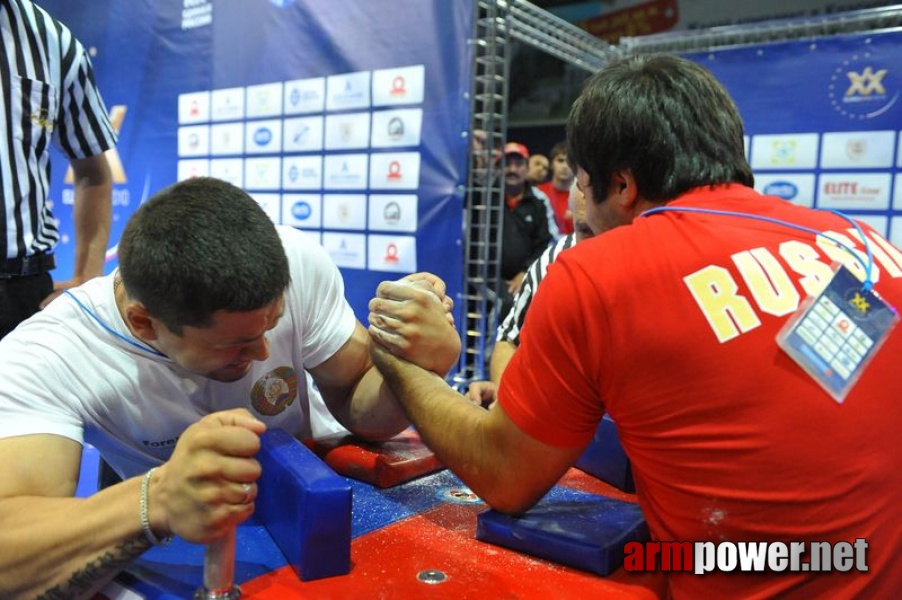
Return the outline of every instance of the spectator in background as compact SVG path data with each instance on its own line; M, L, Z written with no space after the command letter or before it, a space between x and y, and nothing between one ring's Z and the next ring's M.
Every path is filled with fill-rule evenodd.
M501 297L500 314L506 314L512 304L513 296L519 292L527 267L540 256L556 236L557 230L550 230L550 206L546 196L527 181L529 151L522 143L510 142L504 146L505 163L504 182L503 232L501 247L501 276L504 281Z
M574 233L564 236L555 244L548 247L537 260L530 265L520 291L514 298L513 305L498 328L495 343L490 360L490 381L477 381L470 384L467 395L473 403L486 405L494 400L495 390L506 367L520 343L520 337L528 309L540 283L544 278L549 267L563 251L568 249L578 242L589 238L594 235L586 220L586 198L574 183L570 189L569 205L574 218Z
M549 198L554 214L556 225L562 234L569 234L574 232L574 224L569 202L570 188L576 178L568 162L566 143L561 141L553 147L550 154L551 158L551 179L538 187Z
M529 157L527 179L534 185L539 186L547 180L549 169L549 158L542 154L533 154Z
M60 292L102 274L111 223L112 176L104 151L115 147L116 136L94 80L92 65L84 48L66 26L29 0L2 0L0 4L0 43L4 44L0 58L0 109L5 130L0 141L0 165L5 233L0 239L0 339L22 321L38 311ZM75 259L72 280L54 283L49 272L55 265L53 253L61 237L48 202L50 166L49 153L51 141L68 158L73 169L75 193L72 210L75 236Z

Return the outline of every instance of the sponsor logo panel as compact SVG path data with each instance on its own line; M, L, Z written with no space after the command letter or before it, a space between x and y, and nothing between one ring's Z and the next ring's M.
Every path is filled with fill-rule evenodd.
M369 196L369 217L368 221L370 230L415 232L417 228L417 216L418 200L415 194L397 195L387 195L379 194Z
M283 147L285 152L304 152L321 151L323 147L323 134L324 130L323 117L319 116L290 118L284 121L283 134Z
M274 119L258 121L248 122L246 126L245 146L247 154L276 153L281 151L281 144L282 124L280 120Z
M280 224L281 215L280 198L280 194L258 193L252 193L251 195L255 201L259 204L264 211L275 224Z
M861 131L859 132L824 133L822 138L821 157L820 164L821 168L892 168L896 133L892 131Z
M227 89L213 90L211 93L211 121L225 121L243 119L245 115L245 92L244 88L237 87Z
M369 187L374 190L391 189L414 190L419 187L420 154L416 152L396 152L372 154L369 183Z
M282 188L286 190L319 190L322 186L322 156L291 156L283 158Z
M266 84L251 86L247 87L246 102L246 112L248 118L279 116L282 112L282 92L283 86L282 82L275 82Z
M822 173L818 179L818 191L817 202L819 208L844 209L888 209L890 198L889 193L891 178L890 173L861 173L849 172L847 173Z
M191 159L187 160L179 160L177 164L177 181L183 181L195 177L202 177L209 176L209 160L205 159Z
M366 112L359 113L348 113L326 116L325 123L325 149L330 150L364 149L368 147L369 141L370 113Z
M751 165L754 170L781 170L814 169L817 165L818 134L814 133L802 134L758 135L752 136L751 149Z
M404 67L373 71L373 106L380 106L410 104L418 104L423 102L425 86L425 68L423 64Z
M323 189L330 190L364 190L367 185L367 173L369 154L342 154L326 156L324 160L324 174Z
M368 251L369 259L368 266L370 270L408 273L417 271L416 238L411 236L369 235L368 240Z
M330 111L366 108L370 108L370 87L371 73L367 71L330 76L327 78L326 91L326 109Z
M366 229L367 205L366 196L362 194L323 194L323 228L362 230Z
M178 123L183 124L200 123L210 121L210 93L206 91L202 92L195 92L178 95Z
M238 122L234 123L224 123L212 125L210 129L210 153L213 155L222 155L241 154L244 150L244 123Z
M398 110L378 111L372 114L372 132L371 145L375 148L382 148L412 146L419 146L421 139L421 134L423 113L422 109L396 109Z
M249 190L278 190L280 186L281 174L281 159L277 157L268 157L264 158L247 158L245 164L245 187Z
M345 268L366 269L366 236L362 234L341 233L333 232L322 232L322 245L337 266Z
M295 80L285 82L284 89L284 114L289 115L323 112L325 105L325 77Z
M210 151L210 127L207 125L196 125L192 126L180 127L177 134L178 140L178 155L187 157L208 155Z
M776 196L801 206L813 207L815 194L815 175L803 173L783 173L775 174L771 173L761 174L755 173L755 189L761 193Z
M283 194L282 199L282 223L302 229L318 229L322 222L322 200L320 194Z

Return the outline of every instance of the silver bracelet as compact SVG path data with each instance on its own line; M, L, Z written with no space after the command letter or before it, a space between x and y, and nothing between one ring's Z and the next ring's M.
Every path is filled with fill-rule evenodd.
M141 485L140 498L140 519L142 530L147 540L154 545L161 545L168 544L172 539L171 535L161 539L154 534L150 526L149 517L149 488L152 475L156 468L156 466L147 471L143 477Z

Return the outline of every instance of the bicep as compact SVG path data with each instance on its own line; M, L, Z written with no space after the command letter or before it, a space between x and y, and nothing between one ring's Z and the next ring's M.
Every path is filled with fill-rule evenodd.
M331 411L335 408L336 403L342 403L349 399L355 388L372 365L369 352L370 342L369 334L358 321L349 339L330 357L316 367L309 369L311 375Z
M78 480L82 450L81 444L68 438L51 434L34 434L7 438L0 441L0 454L3 458L0 474L0 497L23 496L73 496Z

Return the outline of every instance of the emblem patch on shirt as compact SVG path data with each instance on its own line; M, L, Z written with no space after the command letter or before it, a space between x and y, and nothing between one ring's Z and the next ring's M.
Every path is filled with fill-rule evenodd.
M251 391L251 404L258 413L265 416L271 416L279 414L292 404L297 394L298 384L298 376L294 369L286 366L277 368L263 375L254 385Z

